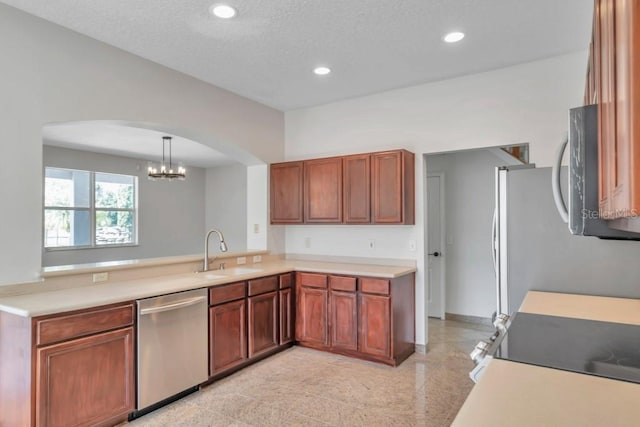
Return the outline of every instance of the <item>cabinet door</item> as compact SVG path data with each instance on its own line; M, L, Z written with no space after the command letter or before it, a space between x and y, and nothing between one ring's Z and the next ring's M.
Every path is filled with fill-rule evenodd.
M312 288L302 286L297 289L298 293L297 298L298 302L296 316L296 337L297 341L319 347L328 347L328 341L327 304L328 293L326 289Z
M305 201L304 218L306 223L338 223L342 222L342 157L329 158L306 161L304 163L304 183Z
M242 300L236 301L216 306L210 308L210 375L214 375L231 368L247 360L245 320L245 314L246 300Z
M360 330L358 343L360 352L374 356L391 357L390 306L390 297L384 296L365 294L361 294L360 309Z
M343 193L344 199L344 223L371 223L371 201L370 197L371 191L370 154L364 154L362 155L346 156L344 159Z
M294 317L293 307L292 288L287 288L279 291L279 313L280 317L279 321L280 333L279 343L282 345L289 343L293 341L294 325L293 321Z
M392 151L372 154L372 222L387 224L414 224L414 219L414 154L403 150Z
M611 178L613 182L611 198L614 212L613 218L636 216L640 215L640 142L640 124L638 120L640 99L640 2L632 0L617 0L614 5L615 49L615 118L616 122L614 158L612 162L614 169L611 173Z
M613 218L613 190L617 174L616 139L615 81L616 77L615 66L615 21L614 0L600 0L597 6L598 22L598 30L600 54L599 81L598 123L599 129L599 157L600 207L601 215L605 218Z
M357 341L358 336L357 317L357 294L353 292L332 291L330 291L329 302L331 344L331 348L358 351Z
M135 391L134 386L134 334L133 327L99 334L39 348L37 352L36 418L38 426L59 427L96 425L120 419L134 410Z
M248 298L248 354L249 358L254 357L277 347L278 345L278 315L277 306L278 292L272 292Z
M271 224L303 223L303 162L288 162L286 163L271 164L270 169L270 202Z

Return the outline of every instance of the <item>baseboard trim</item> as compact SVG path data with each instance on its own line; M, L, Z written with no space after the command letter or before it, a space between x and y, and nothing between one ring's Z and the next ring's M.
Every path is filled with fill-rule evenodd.
M451 320L469 323L485 325L492 326L491 318L488 318L476 316L463 315L450 313L445 313L445 320Z
M421 354L426 354L428 350L428 343L426 344L415 344L415 352Z

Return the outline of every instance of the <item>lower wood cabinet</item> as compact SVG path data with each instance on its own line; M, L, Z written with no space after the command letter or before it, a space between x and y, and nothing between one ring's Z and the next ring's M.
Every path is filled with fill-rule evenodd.
M295 305L293 293L293 273L287 273L279 276L279 289L278 293L279 297L279 344L282 345L288 344L294 341L295 327L294 329L295 319L294 309Z
M278 322L279 318L278 307L278 292L274 291L265 294L254 296L248 298L248 357L254 357L278 347L279 343L278 336Z
M391 310L391 297L367 294L361 294L359 316L360 327L358 337L358 350L364 354L389 358L391 355Z
M210 308L210 314L209 318L210 324L210 375L212 376L234 367L242 363L247 359L246 332L245 326L246 322L246 301L244 298L240 300L224 303Z
M285 274L262 277L240 282L213 287L209 290L210 306L210 336L209 340L210 350L210 377L218 377L226 375L251 363L289 345L293 342L293 274Z
M354 292L344 292L331 290L329 296L330 327L331 337L331 348L355 351L358 351L358 323L357 294Z
M296 288L297 295L296 340L301 345L394 365L400 363L415 351L415 275L411 274L392 279L325 275L310 273L298 273Z
M133 410L135 397L134 380L134 331L132 327L104 333L38 348L36 362L37 370L36 405L37 425L53 427L82 426L96 425L125 415Z
M0 311L0 426L53 427L115 425L125 421L130 413L134 411L135 402L134 305L130 302L31 318L23 317Z
M301 285L296 288L297 293L296 316L296 340L311 347L321 348L325 348L329 345L327 324L328 292L326 289L317 288ZM304 274L300 275L304 278Z

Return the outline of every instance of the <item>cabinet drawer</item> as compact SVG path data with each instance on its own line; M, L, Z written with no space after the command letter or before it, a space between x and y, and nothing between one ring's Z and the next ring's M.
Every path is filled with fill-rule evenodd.
M320 274L306 273L298 273L298 279L301 286L309 287L322 288L327 288L327 275Z
M351 292L356 292L356 278L352 277L334 276L329 276L329 285L330 289Z
M245 288L246 290L245 282L238 282L232 284L216 287L212 287L209 291L209 295L210 305L214 305L230 301L241 299L246 296Z
M362 278L360 280L360 288L361 292L366 293L385 295L390 295L390 285L389 280L384 279Z
M91 310L60 315L48 318L34 319L35 324L36 342L38 346L57 342L132 325L134 320L134 308L133 304L127 304L114 307L105 307Z
M288 274L283 274L279 276L279 289L282 289L291 288L293 283L293 273L286 273Z
M248 295L251 296L257 295L277 290L278 288L278 276L272 276L263 278L251 280L248 281Z

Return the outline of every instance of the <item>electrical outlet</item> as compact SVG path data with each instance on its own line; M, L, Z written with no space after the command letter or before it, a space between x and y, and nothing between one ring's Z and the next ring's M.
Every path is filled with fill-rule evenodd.
M246 257L238 257L237 260L237 265L242 265L246 264Z
M414 240L410 240L409 243L409 250L412 251L416 251L416 241Z
M311 246L311 239L310 237L306 237L304 241L305 248L310 248Z
M100 273L94 273L93 276L93 283L103 282L108 280L109 274L108 272L104 272Z
M368 248L371 250L375 250L376 244L375 239L369 239L368 242Z
M253 227L253 233L255 234L259 234L260 232L260 228L259 224L254 224Z
M253 258L253 263L259 263L263 260L262 259L261 255L254 255Z

